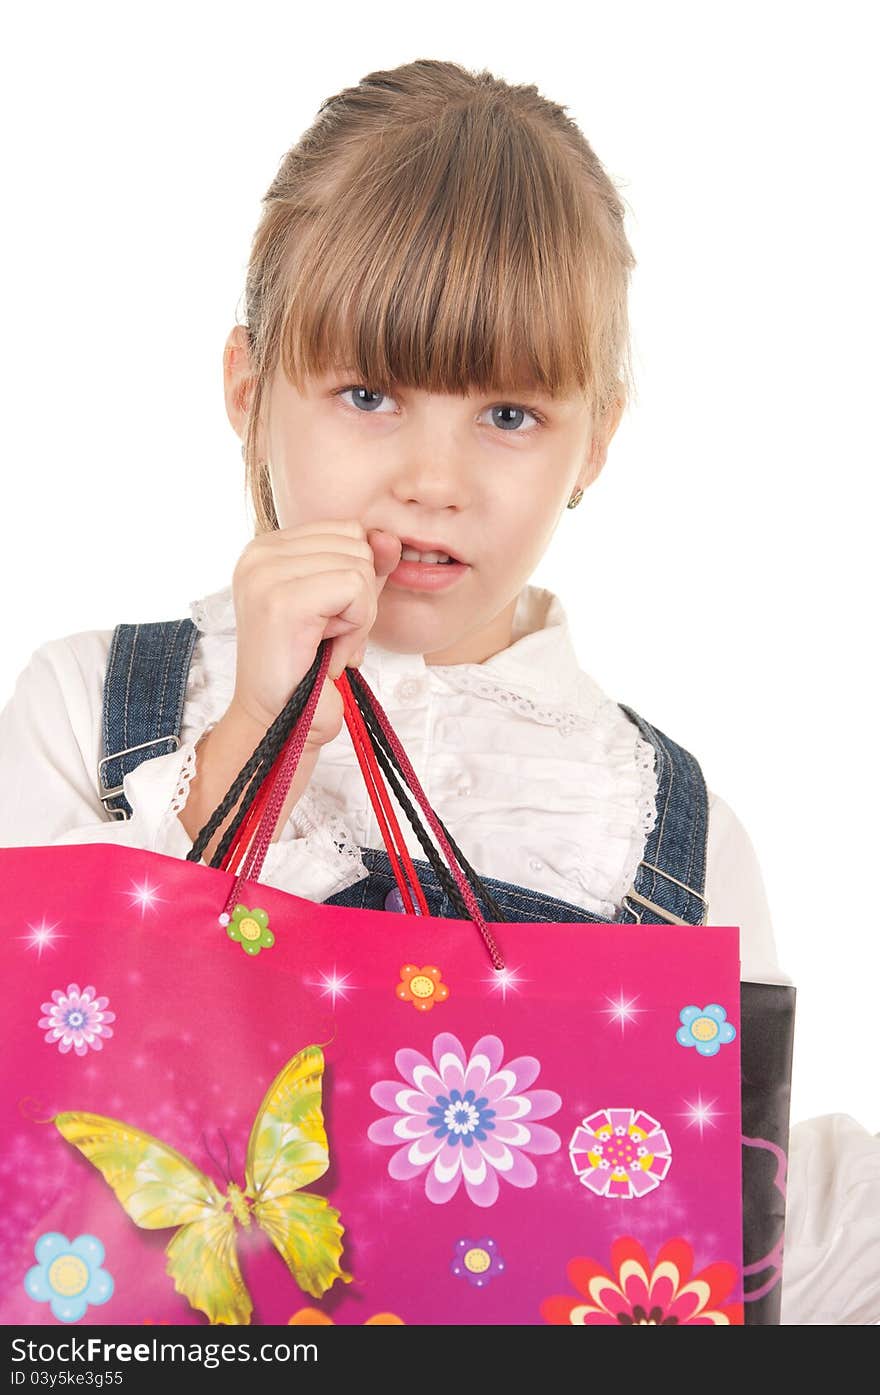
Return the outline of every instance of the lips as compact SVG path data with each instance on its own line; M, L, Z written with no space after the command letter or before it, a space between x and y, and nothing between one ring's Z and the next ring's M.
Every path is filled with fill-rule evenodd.
M427 564L402 558L388 578L388 585L394 589L402 588L408 591L418 591L430 594L445 591L459 583L471 571L468 564L456 561L443 564Z

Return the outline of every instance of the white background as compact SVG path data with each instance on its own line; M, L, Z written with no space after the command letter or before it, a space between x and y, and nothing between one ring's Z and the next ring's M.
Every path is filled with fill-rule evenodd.
M249 534L239 442L227 421L222 394L222 344L243 309L244 271L261 199L283 154L311 122L322 99L373 70L421 57L451 59L537 88L570 110L624 196L636 267L631 302L638 394L613 441L606 469L575 512L567 513L533 581L561 594L583 665L608 690L689 749L749 830L763 868L781 959L799 989L793 1120L824 1112L850 1112L873 1132L880 1127L876 1074L878 973L876 660L877 348L876 75L870 4L545 3L518 10L495 4L305 6L302 4L19 5L6 20L0 101L3 121L3 545L0 553L5 639L0 667L0 702L37 645L65 633L187 615L189 600L226 584Z

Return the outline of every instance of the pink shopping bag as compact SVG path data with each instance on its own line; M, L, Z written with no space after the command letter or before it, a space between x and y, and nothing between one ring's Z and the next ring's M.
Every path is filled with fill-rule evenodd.
M671 1241L675 1273L643 1307L691 1321L741 1320L739 1060L737 1038L705 1057L679 1043L682 1009L699 1007L689 1031L709 1034L720 1006L737 1026L738 932L690 927L510 924L498 929L508 967L500 982L471 923L322 906L255 883L242 886L242 934L263 909L275 944L251 957L216 924L232 875L133 848L90 845L2 850L6 942L3 1010L7 1050L3 1081L2 1322L234 1321L284 1324L303 1307L318 1307L337 1322L359 1323L386 1311L407 1323L535 1323L551 1321L569 1305L613 1309L624 1265L637 1254L648 1273ZM283 1194L267 1223L222 1198L274 1188L280 1172ZM202 1272L185 1295L167 1271L169 1240ZM98 1170L101 1161L126 1179L127 1207ZM89 1162L75 1144L83 1135L98 1140ZM301 1268L296 1278L277 1249L288 1246ZM288 1064L309 1046L314 1054L299 1071ZM90 1114L121 1121L102 1133ZM588 1275L608 1274L591 1299ZM322 1295L313 1289L344 1270Z
M340 908L291 896L244 874L280 795L275 787L240 872L126 847L96 844L0 850L5 967L1 997L6 1048L0 1100L0 1320L4 1323L190 1323L735 1324L743 1322L738 930L731 927L504 923L481 935L481 921ZM308 730L322 671L296 733ZM296 738L281 753L295 768Z

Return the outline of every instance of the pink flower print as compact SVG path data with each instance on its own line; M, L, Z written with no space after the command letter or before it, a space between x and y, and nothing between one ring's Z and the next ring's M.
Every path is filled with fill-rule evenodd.
M503 1064L504 1046L496 1035L479 1038L470 1055L452 1033L440 1033L433 1041L433 1063L415 1048L403 1048L395 1054L395 1064L404 1080L383 1080L371 1086L371 1099L389 1113L369 1126L368 1137L377 1144L397 1147L388 1164L389 1176L402 1181L426 1173L425 1190L429 1200L438 1204L450 1201L463 1181L469 1199L483 1208L494 1204L499 1194L499 1177L520 1189L535 1186L537 1170L528 1154L549 1154L561 1147L560 1135L538 1121L560 1110L562 1097L550 1090L528 1090L541 1069L536 1058L525 1055Z
M658 1121L643 1111L628 1109L609 1109L598 1111L584 1120L575 1130L569 1143L569 1153L573 1168L581 1183L600 1196L628 1199L641 1196L657 1188L665 1177L671 1164L671 1149L668 1137Z
M45 1042L58 1045L59 1052L66 1054L73 1048L78 1056L85 1056L90 1048L97 1051L103 1049L103 1040L113 1036L113 1030L108 1024L115 1021L115 1013L106 1011L110 1000L106 996L96 997L96 989L91 985L80 991L78 984L71 983L65 993L58 989L52 992L52 1001L41 1004L45 1016L39 1019L38 1026L46 1030Z

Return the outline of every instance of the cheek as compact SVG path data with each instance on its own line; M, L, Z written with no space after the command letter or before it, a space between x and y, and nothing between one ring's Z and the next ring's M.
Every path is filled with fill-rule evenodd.
M528 496L521 496L514 500L506 498L502 507L498 502L489 517L488 531L492 534L493 551L507 553L514 561L524 561L528 558L537 559L543 552L552 533L555 517L546 500L529 491Z
M361 516L369 500L367 486L370 479L364 467L360 469L349 448L344 448L328 440L326 433L305 430L280 441L272 456L272 473L273 489L280 526L286 528L323 520L344 519Z

